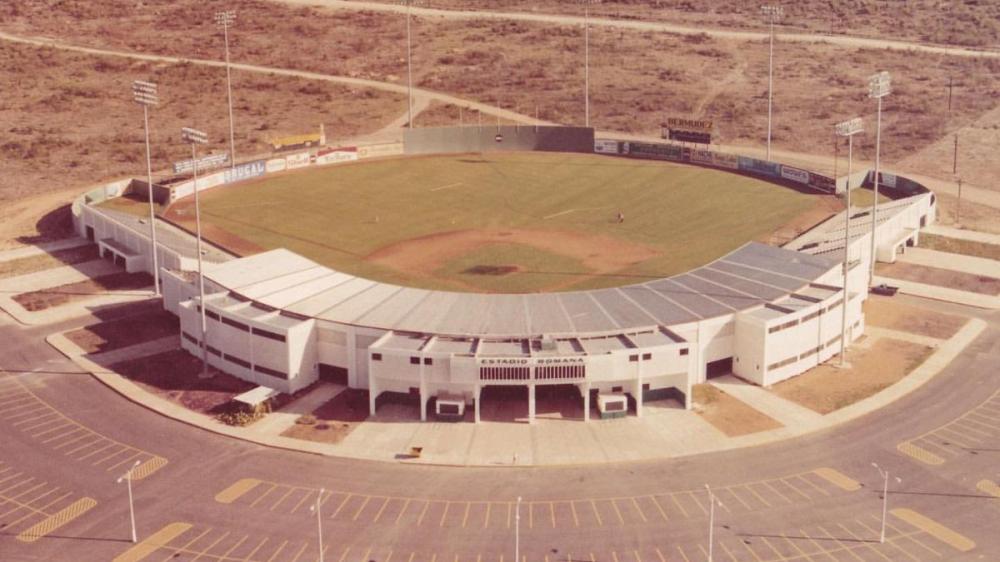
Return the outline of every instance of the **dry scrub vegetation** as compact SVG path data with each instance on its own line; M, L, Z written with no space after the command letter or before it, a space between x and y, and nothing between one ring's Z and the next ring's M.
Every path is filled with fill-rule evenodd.
M798 0L783 3L784 17L779 27L786 31L837 34L984 47L1000 43L1000 4L986 0L967 0L963 2L942 2L935 0ZM759 7L761 3L742 0L603 0L590 6L590 13L596 17L669 22L694 27L761 30L765 20L760 16ZM584 15L584 3L553 0L420 0L421 7L467 10L489 10ZM394 4L396 0L375 0Z
M228 150L228 124L225 91L225 70L188 64L163 64L81 54L3 42L0 46L0 76L7 90L20 92L0 100L0 122L4 123L0 154L0 165L5 172L0 184L0 201L130 174L142 174L146 168L141 108L131 101L131 80L146 79L160 83L161 105L151 110L150 120L153 168L160 169L189 156L188 147L181 142L178 132L182 126L193 126L209 132L211 150ZM234 72L234 111L239 122L236 132L237 155L265 152L269 136L316 130L322 121L331 136L349 136L379 128L403 109L402 97L373 90L358 90L316 81Z

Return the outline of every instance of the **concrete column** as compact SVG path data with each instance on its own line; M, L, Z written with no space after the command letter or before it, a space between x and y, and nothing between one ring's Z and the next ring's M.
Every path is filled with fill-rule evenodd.
M584 422L590 422L590 382L586 382L580 385L582 396L583 394Z
M369 377L369 390L370 394L369 396L370 416L375 416L376 412L376 400L378 392L376 383L376 379L373 377Z
M535 384L528 384L528 409L529 423L535 423L535 413L536 409L535 398Z
M475 415L474 420L476 424L480 423L481 419L481 385L475 385L474 390L474 399Z
M642 387L643 384L641 376L635 381L633 396L636 402L636 416L640 418L642 417L643 404Z
M420 419L423 423L427 421L427 404L428 400L427 391L427 387L425 377L424 367L422 364L420 367L419 393L420 405Z

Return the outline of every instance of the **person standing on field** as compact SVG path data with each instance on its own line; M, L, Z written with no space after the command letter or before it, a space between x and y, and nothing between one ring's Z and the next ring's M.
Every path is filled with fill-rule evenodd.
M625 218L624 214L622 210L619 210L617 217L618 221L619 224L623 223L625 219Z

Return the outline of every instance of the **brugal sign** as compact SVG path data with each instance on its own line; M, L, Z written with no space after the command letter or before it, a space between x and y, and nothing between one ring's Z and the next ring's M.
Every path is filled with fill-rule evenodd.
M544 366L581 365L585 364L585 357L498 357L496 358L477 358L477 366L482 367L521 367Z

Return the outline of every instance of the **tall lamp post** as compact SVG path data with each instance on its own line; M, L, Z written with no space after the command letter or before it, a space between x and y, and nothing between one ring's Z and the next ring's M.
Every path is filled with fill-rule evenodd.
M137 543L137 535L134 511L134 507L132 489L132 476L134 469L142 463L138 459L122 476L118 478L116 482L120 484L123 480L127 483L131 529L131 539L132 543Z
M214 17L216 24L221 26L224 30L225 54L227 81L228 104L230 131L230 157L231 167L235 168L236 158L234 136L234 125L232 95L231 82L231 75L228 36L228 28L232 25L236 18L236 13L233 9L224 11L216 12Z
M775 20L780 18L783 14L783 8L779 5L765 5L761 7L761 13L768 17L770 30L769 35L769 63L768 86L768 114L767 137L767 146L766 159L771 160L772 117L773 83L773 58L774 36L774 26Z
M589 32L590 28L589 23L589 1L585 8L585 79L585 126L590 127L590 98L589 94L590 90L589 71Z
M880 143L882 98L891 93L891 77L887 71L883 71L869 77L869 97L877 99L876 147L874 176L873 183L874 197L871 217L872 223L870 257L870 270L869 281L873 281L875 265L877 213L880 176Z
M158 93L157 84L150 82L137 80L132 83L134 101L143 106L146 153L150 232L152 249L155 296L160 297L160 287L159 276L157 242L156 235L151 164L148 111L150 106L158 105Z
M887 507L887 498L889 478L889 470L883 470L878 464L873 462L872 466L876 468L884 479L883 492L883 501L881 527L880 540L880 544L885 542ZM895 480L898 484L902 482L901 478L895 477Z
M519 533L520 511L520 507L522 499L520 496L518 496L516 505L515 514L515 553L514 562L520 562L519 545Z
M200 219L200 208L198 182L198 166L196 145L207 143L207 133L195 129L184 127L182 131L182 139L190 144L192 156L193 186L195 205L196 237L196 248L199 283L199 304L201 323L201 346L203 363L201 377L208 378L207 335L207 326L203 268L202 243L202 235Z
M708 484L705 484L705 488L708 494L710 505L710 516L708 536L708 562L713 562L714 527L714 514L716 505L723 506L722 502L717 498L711 490Z
M407 90L408 118L407 127L413 129L412 99L412 58L411 35L411 6L412 0L406 0L406 27L407 49L407 73L408 77L407 84Z
M325 487L321 489L314 505L310 507L310 511L316 513L318 533L319 562L324 562L324 551L322 530L321 509L322 502L325 491Z
M850 239L850 211L851 191L850 180L852 172L853 142L853 136L863 131L863 123L861 117L838 123L835 128L838 136L847 137L849 146L847 174L845 185L846 206L845 217L845 224L843 274L842 332L841 339L840 362L841 367L845 364L847 333L847 313L849 293L848 286L849 251Z

